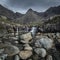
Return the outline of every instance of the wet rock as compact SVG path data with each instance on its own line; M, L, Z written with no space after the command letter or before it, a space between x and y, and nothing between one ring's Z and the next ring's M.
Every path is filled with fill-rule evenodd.
M20 36L21 40L22 38L21 42L24 43L29 43L29 42L32 38L31 33L27 33Z
M39 56L44 57L45 57L47 53L45 49L43 48L35 48L34 50Z
M21 58L22 59L27 59L32 55L32 51L20 51L19 55Z
M45 37L43 37L41 38L35 42L35 45L38 47L43 47L47 49L48 49L52 48L53 44L53 40L49 39L51 38Z
M28 44L23 45L25 46L24 50L33 50L32 47Z

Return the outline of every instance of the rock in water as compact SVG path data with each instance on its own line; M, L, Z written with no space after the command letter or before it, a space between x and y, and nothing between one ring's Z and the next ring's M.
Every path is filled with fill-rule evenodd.
M53 44L53 40L49 39L51 38L45 37L43 37L41 38L35 42L35 45L39 47L43 47L47 49L48 49L52 48Z
M45 55L47 54L45 49L43 48L37 48L33 50L40 56L43 57L47 56Z
M20 51L19 56L22 58L20 59L25 59L29 58L32 54L32 51Z
M32 38L30 31L29 33L24 34L19 37L23 40L20 41L24 43L29 43L29 42Z

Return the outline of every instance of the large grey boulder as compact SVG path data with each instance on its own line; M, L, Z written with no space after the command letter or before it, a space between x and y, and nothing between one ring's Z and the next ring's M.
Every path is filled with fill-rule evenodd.
M45 49L43 48L35 48L34 50L39 56L44 57L45 57L47 53Z
M40 39L36 40L35 45L37 47L45 47L43 48L48 49L52 48L53 44L53 40L47 37L43 37L43 35Z
M18 54L20 52L19 48L13 45L9 44L5 44L1 43L0 46L0 48L3 48L4 49L4 53L8 54L8 56L12 56Z

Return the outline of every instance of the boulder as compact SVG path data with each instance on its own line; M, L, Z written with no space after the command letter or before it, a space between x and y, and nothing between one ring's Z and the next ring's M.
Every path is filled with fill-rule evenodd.
M11 45L7 46L5 49L5 53L9 54L8 55L8 56L12 56L18 54L19 52L19 48L15 46Z
M20 51L19 55L21 59L27 59L32 55L32 51Z
M14 60L20 60L20 57L17 55L16 54Z
M57 38L60 38L60 33L56 33Z
M43 35L40 39L36 40L35 45L38 47L43 47L47 49L48 49L52 48L53 44L53 40L47 37L43 37Z
M28 44L23 45L25 46L24 50L33 50L32 47Z
M52 56L50 55L48 55L46 59L47 60L53 60Z
M35 48L34 50L39 56L44 57L45 57L47 53L45 49L43 48Z
M5 59L7 56L7 54L2 54L4 53L0 54L0 60L5 60Z
M12 56L18 54L20 52L19 48L13 45L9 44L2 44L4 43L0 44L0 48L3 48L4 49L4 53L8 54L8 56Z
M20 36L22 44L23 43L29 43L29 42L32 38L30 31L29 33L24 34Z

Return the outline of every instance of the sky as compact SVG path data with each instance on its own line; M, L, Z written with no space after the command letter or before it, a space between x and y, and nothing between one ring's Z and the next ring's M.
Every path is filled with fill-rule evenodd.
M46 11L49 7L52 7L60 5L60 0L0 0L0 4L9 9L15 12L19 12L24 14L25 13L26 13L29 8L31 8L36 11L38 12L42 12Z

